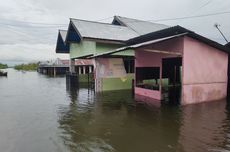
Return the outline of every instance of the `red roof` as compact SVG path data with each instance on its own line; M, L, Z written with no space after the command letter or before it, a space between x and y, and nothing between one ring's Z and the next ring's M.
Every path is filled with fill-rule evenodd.
M89 59L77 59L79 60L75 60L75 65L93 65L93 61ZM61 60L61 62L65 65L69 65L69 60Z
M79 60L75 60L75 65L93 65L93 61L90 59L77 59Z

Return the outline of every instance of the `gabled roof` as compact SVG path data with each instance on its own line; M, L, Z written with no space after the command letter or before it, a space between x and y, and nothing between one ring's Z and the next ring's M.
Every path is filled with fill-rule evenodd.
M102 40L118 41L122 42L134 37L138 36L138 34L129 28L128 27L112 25L113 24L102 23L98 22L88 21L76 19L70 19L70 23L74 28L77 32L81 38L97 39Z
M112 54L124 51L131 49L134 49L152 44L158 43L161 42L178 37L187 36L200 41L219 50L223 51L227 53L230 53L228 48L225 46L200 35L194 32L184 28L180 26L176 26L155 32L154 32L144 35L131 39L127 41L126 42L127 45L124 47L119 48L114 50L109 50L106 52L100 54L94 55L95 56L89 58L93 58L105 56L108 56Z
M118 16L114 16L113 24L118 25L126 26L133 30L140 35L143 35L148 33L157 31L167 28L169 28L169 26L163 24L153 23L149 21L145 21L134 19Z
M108 56L112 54L128 50L133 49L135 49L146 46L157 43L169 40L175 38L183 36L189 34L187 33L180 33L182 34L177 34L170 36L166 37L153 40L149 41L136 44L130 45L116 49L108 51L103 53L97 54L93 56L89 57L90 58L95 58L103 56Z
M206 44L215 48L223 51L229 53L229 50L223 45L219 43L209 39L196 33L192 31L182 27L178 25L173 27L172 27L158 31L154 32L144 35L131 39L127 41L126 42L127 45L130 45L137 44L153 40L166 37L171 36L176 34L187 33L186 35L192 38L200 41Z
M88 59L79 59L75 60L75 65L81 66L86 65L93 65L93 61Z
M56 46L56 53L69 53L69 44L66 44L65 41L67 33L67 31L65 30L59 30L58 35Z
M67 35L66 42L80 42L80 40L85 39L105 40L109 41L120 42L128 41L126 40L148 33L153 32L167 28L168 28L168 26L161 24L152 23L152 22L138 20L124 17L116 16L115 16L112 24L106 23L97 22L84 20L76 19L71 18Z

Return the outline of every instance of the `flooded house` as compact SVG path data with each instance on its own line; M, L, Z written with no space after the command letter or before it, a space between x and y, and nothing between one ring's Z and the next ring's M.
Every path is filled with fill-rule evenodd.
M58 58L57 59L48 61L41 62L38 64L37 71L38 72L42 74L55 76L60 75L65 75L69 69L69 61L67 60L62 60Z
M164 25L117 16L115 16L111 24L107 23L96 22L76 19L70 19L68 30L63 34L60 33L58 37L62 37L62 44L69 47L65 52L70 54L70 73L80 75L80 70L74 67L75 60L82 59L88 59L92 60L93 76L96 92L104 91L129 89L133 88L136 100L145 101L162 101L167 102L172 101L183 105L223 99L227 97L228 69L228 51L227 47L180 26L175 26L171 27ZM57 52L63 53L61 50Z
M81 82L87 82L90 74L90 78L91 78L93 73L94 67L93 69L93 64L92 60L88 59L80 59L76 60L67 60L69 61L64 64L68 66L68 72L73 71L77 73L78 73L78 81ZM70 43L66 43L67 30L59 30L58 35L56 46L56 53L63 54L69 54L70 50Z
M78 71L73 67L75 62L74 61L78 59L88 59L93 56L107 51L116 49L125 46L125 42L130 39L138 36L163 29L169 27L161 24L156 24L149 22L132 19L118 16L115 16L112 23L105 23L75 19L70 19L68 30L66 34L65 42L62 38L64 44L69 45L70 63L70 73L79 75ZM92 58L93 65L93 69L95 85L95 90L98 92L102 91L117 90L131 89L134 76L134 50L128 51L115 53L107 57L96 58Z
M99 58L108 56L117 53L133 50L135 53L135 77L134 88L136 100L145 101L170 101L177 102L183 105L205 102L223 99L227 97L228 69L228 56L229 50L224 46L192 31L186 29L180 26L175 26L137 37L126 41L126 46L107 52L95 55L94 58Z

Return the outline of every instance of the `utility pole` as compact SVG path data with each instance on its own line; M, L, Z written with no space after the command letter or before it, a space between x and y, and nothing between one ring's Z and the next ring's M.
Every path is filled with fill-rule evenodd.
M214 23L214 28L215 26L220 33L227 43L229 42L225 36L224 35L219 28L220 26L217 22L215 25Z

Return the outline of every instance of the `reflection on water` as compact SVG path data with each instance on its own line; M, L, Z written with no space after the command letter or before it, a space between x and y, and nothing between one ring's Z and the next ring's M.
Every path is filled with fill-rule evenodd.
M133 99L130 91L122 91L104 92L99 94L88 88L87 84L74 88L66 87L65 77L52 78L32 72L21 73L13 70L9 70L9 78L0 78L0 119L1 123L0 128L0 150L6 152L38 152L42 151L57 152L130 152L138 152L142 151L147 152L203 152L208 151L213 152L230 151L230 107L223 101L193 105L182 107L165 105L160 107L148 106L136 103Z

